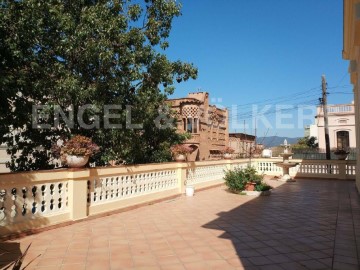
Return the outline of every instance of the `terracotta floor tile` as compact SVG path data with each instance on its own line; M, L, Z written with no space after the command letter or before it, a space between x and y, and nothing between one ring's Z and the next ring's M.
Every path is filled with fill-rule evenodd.
M180 264L175 264L177 265L170 265L162 266L161 269L164 270L185 270L185 269L184 265Z
M247 269L304 269L331 268L333 260L335 269L358 269L358 255L356 243L360 243L360 210L359 197L352 181L298 180L294 183L271 182L276 188L271 196L255 198L228 193L222 186L202 192L197 192L193 198L183 197L102 218L91 220L17 239L0 244L0 262L11 258L1 255L1 249L7 246L12 250L12 254L21 254L31 242L33 243L23 263L36 259L27 269L58 269L84 266L88 269L167 269Z
M158 257L157 260L158 264L163 267L166 265L176 265L181 264L181 263L180 259L176 256L172 255L173 256L168 256Z
M110 263L108 262L98 262L94 261L96 262L87 263L85 267L86 270L110 270L111 268Z
M358 270L359 268L359 266L358 265L350 264L339 262L334 262L333 265L333 269L336 270Z
M158 264L156 258L152 256L148 256L149 255L145 256L133 256L133 257L134 266L137 267L156 266L158 266Z
M278 265L283 268L285 270L306 270L307 268L299 263L297 262L289 262L285 263L282 263Z
M288 253L285 255L294 261L300 261L309 260L312 258L310 257L304 253L297 252L295 253Z
M134 265L134 263L131 257L129 258L120 258L114 257L116 258L111 258L110 263L112 269L117 269L132 268Z
M202 261L200 262L190 262L184 263L185 269L188 270L208 270L209 268L210 267L206 264L207 263Z
M178 256L183 263L196 262L203 261L203 259L201 255L196 253L194 254L182 256Z
M258 256L260 257L249 257L248 259L253 265L258 266L273 264L273 262L267 258L263 256Z
M358 263L357 258L355 257L351 257L347 256L337 255L335 254L334 258L334 262L339 262L344 263L357 265Z
M87 255L71 254L73 255L69 255L63 258L63 264L76 264L80 263L84 265L87 259Z
M86 268L85 264L81 263L80 264L74 263L76 264L63 264L60 269L63 270L85 270Z
M329 268L333 267L332 266L333 260L333 258L324 258L322 259L317 259L318 261L325 265Z
M237 258L232 258L227 260L227 261L231 266L236 267L246 267L246 268L251 266L255 266L247 259L249 258L243 258L235 257Z
M326 269L327 267L327 266L320 262L316 260L308 260L299 262L302 266L304 266L308 269Z
M270 255L265 257L269 259L273 262L277 264L280 263L282 263L291 262L292 260L290 258L283 254L278 254L274 255Z

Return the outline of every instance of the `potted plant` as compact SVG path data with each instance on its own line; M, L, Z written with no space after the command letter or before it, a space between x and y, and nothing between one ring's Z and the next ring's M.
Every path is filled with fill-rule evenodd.
M254 158L258 158L260 157L262 153L262 149L258 148L255 146L251 151L250 155Z
M72 168L77 168L82 167L86 165L89 159L89 157L93 155L99 151L99 147L94 143L93 143L91 138L79 135L75 135L69 140L64 142L62 146L54 146L53 149L55 156L59 153L59 155L62 161Z
M256 169L251 166L241 169L237 168L233 170L227 171L225 175L225 183L231 192L249 195L268 195L271 188L271 186L267 185L263 180L263 176L257 173Z
M336 150L332 152L337 156L338 160L345 160L347 157L349 153L349 151L344 149L338 149L340 148L336 149Z
M232 155L235 151L233 148L229 147L225 147L222 151L223 155L225 159L231 159Z
M186 145L182 144L176 144L178 145L173 145L171 148L171 150L173 157L177 162L181 162L186 160L186 156L190 153L192 152L192 148Z

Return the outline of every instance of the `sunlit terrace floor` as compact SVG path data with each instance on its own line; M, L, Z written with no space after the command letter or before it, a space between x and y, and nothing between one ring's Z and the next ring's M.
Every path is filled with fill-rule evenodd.
M229 193L222 187L196 193L195 197L180 197L176 199L101 218L83 222L0 244L0 248L10 252L1 255L1 263L16 257L31 243L31 247L21 267L31 264L25 269L150 269L318 269L359 269L360 245L360 200L355 190L354 181L298 180L297 182L284 184L275 189L271 196L256 198Z

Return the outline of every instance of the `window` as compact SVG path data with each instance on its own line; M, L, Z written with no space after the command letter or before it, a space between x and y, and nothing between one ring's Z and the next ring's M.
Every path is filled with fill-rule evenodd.
M347 131L338 131L337 134L337 148L340 149L345 149L349 147L349 132Z
M192 129L193 125L192 122L192 118L187 118L186 131L192 133Z
M183 119L184 123L184 129L186 132L193 133L198 133L199 127L199 119L197 118L185 118Z
M193 133L198 133L198 124L199 122L197 118L194 118Z

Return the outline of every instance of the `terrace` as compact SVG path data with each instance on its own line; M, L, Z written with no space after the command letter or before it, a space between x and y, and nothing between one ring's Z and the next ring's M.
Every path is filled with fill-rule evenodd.
M355 161L293 160L300 163L290 173L298 179L293 184L270 180L270 175L280 175L280 169L274 165L277 159L257 159L252 160L227 160L187 163L171 163L135 166L85 169L76 170L70 169L18 174L5 174L0 176L2 214L0 232L4 239L0 244L0 266L4 267L21 256L30 244L29 252L25 255L21 268L32 269L359 269L360 245L360 201L353 181L355 174ZM223 185L224 170L248 165L250 163L267 176L267 181L275 187L271 196L252 197L229 193ZM186 184L194 184L196 191L195 197L183 197ZM21 237L5 237L16 234Z

